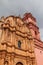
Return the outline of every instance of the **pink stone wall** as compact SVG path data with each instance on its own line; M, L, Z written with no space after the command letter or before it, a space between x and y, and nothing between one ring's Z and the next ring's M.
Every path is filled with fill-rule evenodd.
M37 65L43 65L43 50L42 50L35 48L35 53L36 57Z

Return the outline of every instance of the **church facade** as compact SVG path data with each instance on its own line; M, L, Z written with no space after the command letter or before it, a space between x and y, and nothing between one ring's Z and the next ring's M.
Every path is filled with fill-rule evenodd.
M5 18L3 16L0 20L0 65L43 65L43 43L40 38L40 34L38 26L36 24L36 20L32 15L31 13L25 13L23 18L15 16L9 16Z

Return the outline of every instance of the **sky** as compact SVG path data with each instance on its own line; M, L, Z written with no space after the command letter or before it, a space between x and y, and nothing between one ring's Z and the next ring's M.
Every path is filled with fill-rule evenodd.
M22 15L27 12L31 12L34 17L36 18L37 22L37 24L39 28L41 39L42 41L43 39L43 0L0 0L0 19L2 16L6 16L4 17L11 15L18 15L16 16L21 15Z

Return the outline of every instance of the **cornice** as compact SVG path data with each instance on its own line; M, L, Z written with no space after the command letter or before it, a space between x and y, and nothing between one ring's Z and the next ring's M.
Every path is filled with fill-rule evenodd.
M31 27L31 25L37 28L38 29L40 28L31 22L30 22L27 24L28 28L30 24Z
M34 37L34 42L37 42L34 44L38 47L42 48L43 50L43 42L42 41L35 38Z
M26 52L28 51L30 53L34 53L34 51L26 50L25 50L21 48L19 48L14 45L7 44L10 42L5 41L7 42L4 42L0 43L4 46L5 45L10 48L14 47L14 49L16 49ZM7 49L6 48L6 50L7 50Z
M33 58L34 59L36 57L27 56L21 55L14 52L11 52L13 53L6 51L8 50L0 50L1 56L3 53L8 54L6 55L11 57L12 56L16 57L17 56L21 57L20 56L25 58L29 57L27 58ZM1 57L2 59L2 56Z

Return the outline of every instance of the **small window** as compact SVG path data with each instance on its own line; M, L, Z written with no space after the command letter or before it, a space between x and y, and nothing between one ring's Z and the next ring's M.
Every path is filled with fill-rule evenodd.
M18 43L18 47L21 48L21 41L19 39Z

